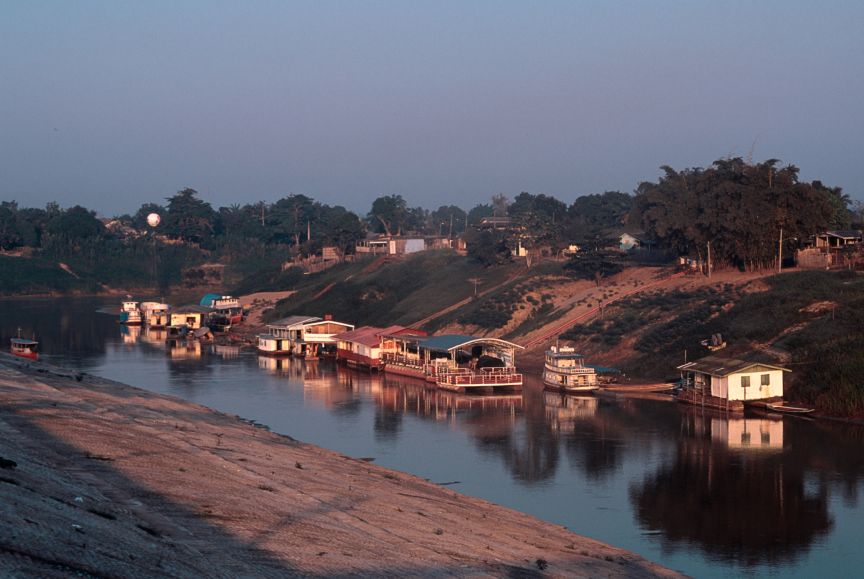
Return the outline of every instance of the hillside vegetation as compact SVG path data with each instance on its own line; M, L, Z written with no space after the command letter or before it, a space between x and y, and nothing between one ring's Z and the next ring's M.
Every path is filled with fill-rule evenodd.
M720 284L686 290L660 291L634 296L607 309L603 318L572 328L561 337L571 340L590 357L614 361L630 374L644 378L664 378L674 374L674 367L684 362L685 350L689 360L710 354L699 342L719 332L729 344L721 355L780 362L793 371L787 377L787 397L813 404L820 410L836 415L864 417L864 350L860 347L864 332L864 276L848 271L802 271L767 277L744 285Z
M366 259L339 265L318 273L302 277L295 287L280 289L294 289L298 292L284 303L277 306L266 318L273 319L294 314L308 314L313 315L332 314L335 319L346 320L359 325L413 324L426 317L473 295L475 284L472 279L476 278L478 291L497 286L524 267L513 265L485 269L478 267L467 258L450 251L425 251L388 263Z

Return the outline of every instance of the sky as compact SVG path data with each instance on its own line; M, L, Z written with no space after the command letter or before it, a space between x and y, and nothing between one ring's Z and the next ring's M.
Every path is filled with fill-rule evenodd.
M722 157L776 158L799 167L801 178L841 187L854 198L864 198L864 1L741 1L579 0L531 2L491 1L248 1L4 0L0 5L0 199L30 206L82 204L106 216L135 211L143 202L158 202L189 186L215 207L278 199L297 192L365 214L377 196L399 194L412 206L460 205L467 210L495 194L544 193L570 203L578 196L612 190L632 192L640 181L657 181L661 165L701 168Z

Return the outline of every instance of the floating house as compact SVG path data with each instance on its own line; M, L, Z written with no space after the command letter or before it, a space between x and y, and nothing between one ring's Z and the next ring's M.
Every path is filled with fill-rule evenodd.
M185 325L189 330L196 330L206 325L211 309L200 305L186 305L174 309L170 314L170 326L181 326Z
M142 321L145 326L149 328L164 328L170 325L170 305L158 302L143 302L139 305L142 317Z
M745 401L780 401L783 395L783 374L790 371L780 366L717 356L710 356L678 366L682 376L682 389L678 396L680 401L734 411L743 411Z
M446 335L427 337L391 334L382 337L382 356L385 372L415 377L434 383L441 388L461 392L481 388L504 388L521 389L524 377L515 369L515 353L524 347L501 339L458 335Z
M366 326L338 334L334 337L337 342L337 361L345 362L347 365L365 368L372 370L380 370L384 364L381 358L383 337L389 335L394 336L403 335L426 336L426 332L395 325L385 328L380 328L372 326Z
M257 335L257 349L260 354L268 356L286 356L292 354L292 343L303 339L303 326L307 324L323 320L319 317L296 315L283 318L267 325L268 333Z
M337 345L336 335L349 331L354 330L355 326L351 324L335 321L329 315L325 315L324 320L312 321L302 324L299 329L300 337L292 342L292 355L310 358L325 357L336 357Z

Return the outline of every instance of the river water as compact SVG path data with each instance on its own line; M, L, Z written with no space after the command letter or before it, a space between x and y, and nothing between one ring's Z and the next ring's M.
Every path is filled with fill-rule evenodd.
M859 576L864 566L864 510L859 501L864 489L864 427L792 417L777 419L764 414L733 417L680 405L665 397L576 397L544 392L538 379L530 380L521 395L467 396L426 389L424 383L353 371L329 363L259 358L254 352L219 346L167 350L163 335L117 326L114 318L95 311L115 301L100 299L40 299L0 301L0 339L4 345L20 326L23 335L40 339L43 360L195 402L268 425L272 430L352 456L374 459L376 464L408 472L567 527L578 533L627 549L696 577L751 576Z

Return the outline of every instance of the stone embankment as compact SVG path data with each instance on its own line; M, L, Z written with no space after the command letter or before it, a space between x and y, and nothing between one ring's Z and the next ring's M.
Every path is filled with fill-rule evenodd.
M631 553L577 535L565 529L407 475L278 435L234 416L111 381L0 355L0 527L0 576L89 577L484 576L660 576L678 575Z

